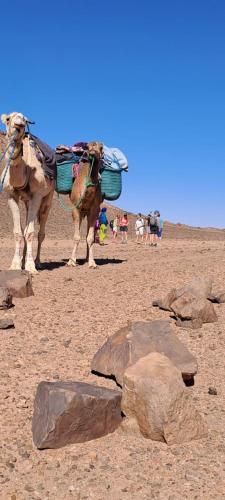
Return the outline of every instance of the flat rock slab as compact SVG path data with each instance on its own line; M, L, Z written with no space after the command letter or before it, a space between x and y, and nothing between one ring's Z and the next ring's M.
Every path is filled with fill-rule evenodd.
M34 295L32 287L32 280L31 276L27 271L13 270L9 270L7 271L0 271L0 287L4 287L8 289L9 293L14 297L19 298L25 298Z
M194 439L198 439L206 436L207 432L205 424L200 414L194 406L187 390L183 383L180 371L174 365L166 356L158 353L152 353L138 360L137 363L129 367L124 374L124 380L122 400L122 410L126 417L121 428L126 429L128 425L128 431L137 434L137 430L146 438L171 444L179 444Z
M126 369L135 363L141 358L152 352L158 352L166 355L171 361L181 372L184 380L192 379L197 372L197 360L180 341L176 335L174 334L168 321L160 320L145 322L137 322L121 329L108 339L95 355L92 361L91 367L92 371L97 372L106 376L114 376L119 385L123 386L123 376Z
M33 436L33 440L38 449L53 448L59 448L68 444L84 442L98 438L115 431L122 421L121 410L121 392L81 382L41 382L38 386L34 404L34 410L32 428Z

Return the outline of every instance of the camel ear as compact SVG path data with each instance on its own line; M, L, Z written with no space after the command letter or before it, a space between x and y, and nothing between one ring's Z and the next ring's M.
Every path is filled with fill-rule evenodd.
M2 114L1 117L1 119L2 123L6 124L6 120L7 116L6 114Z

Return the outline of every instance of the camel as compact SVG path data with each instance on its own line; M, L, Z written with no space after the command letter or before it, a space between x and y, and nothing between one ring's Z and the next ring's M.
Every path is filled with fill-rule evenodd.
M5 156L6 166L2 174L1 179L3 185L3 189L8 195L8 204L11 210L13 219L13 228L15 243L15 251L10 269L19 270L23 268L33 274L37 274L40 267L40 260L41 246L45 236L45 227L51 205L54 192L55 182L53 178L46 177L42 166L42 162L38 160L34 149L31 145L29 139L25 134L25 130L29 120L21 113L14 112L8 115L2 115L1 118L6 127L6 139L8 149ZM35 262L33 258L32 247L34 235L34 224L36 219L38 219L39 225L37 254ZM26 226L22 234L21 221L19 202L21 199L24 203L26 208ZM21 245L24 238L24 245L23 256L20 255L21 251Z
M73 185L70 195L70 199L75 208L73 209L72 214L75 226L74 237L74 246L71 257L68 262L68 266L72 266L75 267L77 263L77 251L81 236L80 231L81 223L85 216L87 216L87 235L86 239L87 245L87 259L89 268L97 268L93 254L94 232L95 224L99 214L102 197L99 180L99 171L103 148L103 144L96 142L90 142L88 145L88 151L87 158L81 160L79 168L79 173Z

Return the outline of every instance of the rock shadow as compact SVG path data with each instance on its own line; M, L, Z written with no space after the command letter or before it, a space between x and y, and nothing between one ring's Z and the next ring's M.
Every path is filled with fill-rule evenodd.
M97 376L105 379L112 380L115 382L118 387L122 389L122 387L117 381L114 375L105 375L97 371L93 370L91 370L91 373Z

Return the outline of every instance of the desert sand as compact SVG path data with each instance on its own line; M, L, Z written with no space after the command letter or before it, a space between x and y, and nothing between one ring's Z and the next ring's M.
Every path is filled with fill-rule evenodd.
M43 270L33 278L34 296L26 299L13 299L15 307L4 313L13 317L16 329L0 331L1 350L0 355L1 404L0 419L0 498L13 500L34 499L46 500L77 499L113 500L132 499L225 499L225 373L224 360L225 338L225 304L215 305L219 322L204 325L200 330L187 330L176 327L169 313L152 307L152 301L162 296L174 286L181 286L195 276L212 277L215 288L225 289L225 231L209 229L205 230L167 224L163 240L157 249L137 244L130 240L127 245L113 244L109 237L104 247L94 246L98 265L97 270L89 270L82 260L85 254L84 241L79 248L80 265L72 269L65 266L71 252L73 231L70 216L61 210L55 200L47 228L47 235L43 247ZM198 370L194 386L188 388L196 406L206 420L209 432L206 438L186 444L169 446L165 444L123 433L121 429L103 438L54 450L38 451L33 445L31 428L34 397L38 383L44 380L84 381L116 389L115 381L96 376L89 371L93 355L109 336L129 321L169 318L173 329L180 339L198 359ZM1 234L0 269L8 269L14 249L10 216L3 197L0 203L1 214L0 221ZM209 395L209 386L217 389L217 395Z

